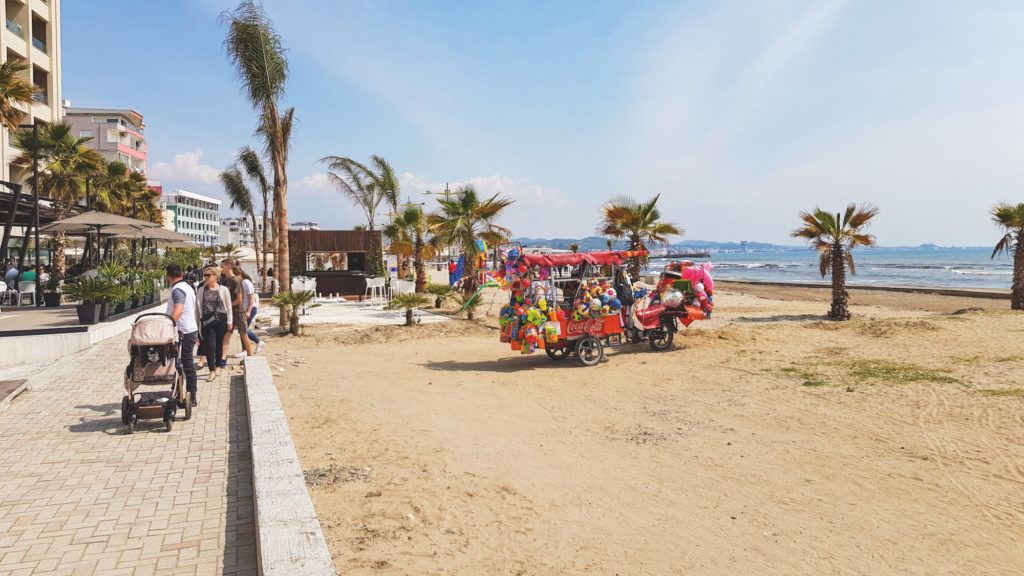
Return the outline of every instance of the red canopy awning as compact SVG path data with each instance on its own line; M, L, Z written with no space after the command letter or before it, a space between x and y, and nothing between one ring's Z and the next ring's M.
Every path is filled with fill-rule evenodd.
M598 251L599 252L551 254L523 254L522 261L525 265L546 267L557 266L573 266L585 263L600 265L621 265L625 258L644 256L648 253L641 251Z

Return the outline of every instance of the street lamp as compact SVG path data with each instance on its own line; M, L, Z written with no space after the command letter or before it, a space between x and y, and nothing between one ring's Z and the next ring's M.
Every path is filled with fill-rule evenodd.
M437 195L444 195L447 201L452 193L447 182L443 192L433 192L428 190L424 192L424 194Z

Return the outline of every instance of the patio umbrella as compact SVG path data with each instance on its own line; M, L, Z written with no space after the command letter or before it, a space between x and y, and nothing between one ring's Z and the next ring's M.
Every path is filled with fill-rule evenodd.
M85 213L53 222L44 226L40 227L40 232L54 232L63 231L67 233L87 233L91 229L99 231L106 227L115 226L137 229L160 227L160 224L97 211L90 211Z
M133 229L116 226L107 228L106 233L112 233L115 238L136 240L149 239L164 242L195 242L190 236L166 229L161 227L155 228Z

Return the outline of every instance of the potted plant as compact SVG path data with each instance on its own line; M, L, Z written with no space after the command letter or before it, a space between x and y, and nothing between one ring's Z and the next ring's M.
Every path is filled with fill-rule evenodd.
M54 270L45 286L43 296L44 302L46 307L59 307L61 299L61 289L63 282L63 277L59 271Z
M113 305L113 309L108 316L121 314L125 312L127 308L127 304L131 296L131 291L129 287L124 285L116 284L112 288L109 302Z
M63 292L71 301L78 301L77 312L80 324L94 324L101 319L101 313L105 302L110 296L114 285L106 280L95 278L90 279L80 278L75 281L63 286Z
M455 297L453 289L449 284L428 284L426 291L435 297L434 304L434 308L440 308L444 300Z

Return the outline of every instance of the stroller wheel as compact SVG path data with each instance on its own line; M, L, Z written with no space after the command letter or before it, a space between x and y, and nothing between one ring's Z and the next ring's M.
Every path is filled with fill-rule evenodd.
M127 425L129 423L131 407L130 400L128 396L124 396L122 400L121 407L121 419L123 424Z
M135 425L134 421L129 421L127 424L126 434L130 435L134 433Z
M184 398L185 420L190 420L192 415L192 408L191 393L186 391Z
M165 417L164 419L164 423L166 431L170 432L172 429L172 424L173 420L169 417Z

